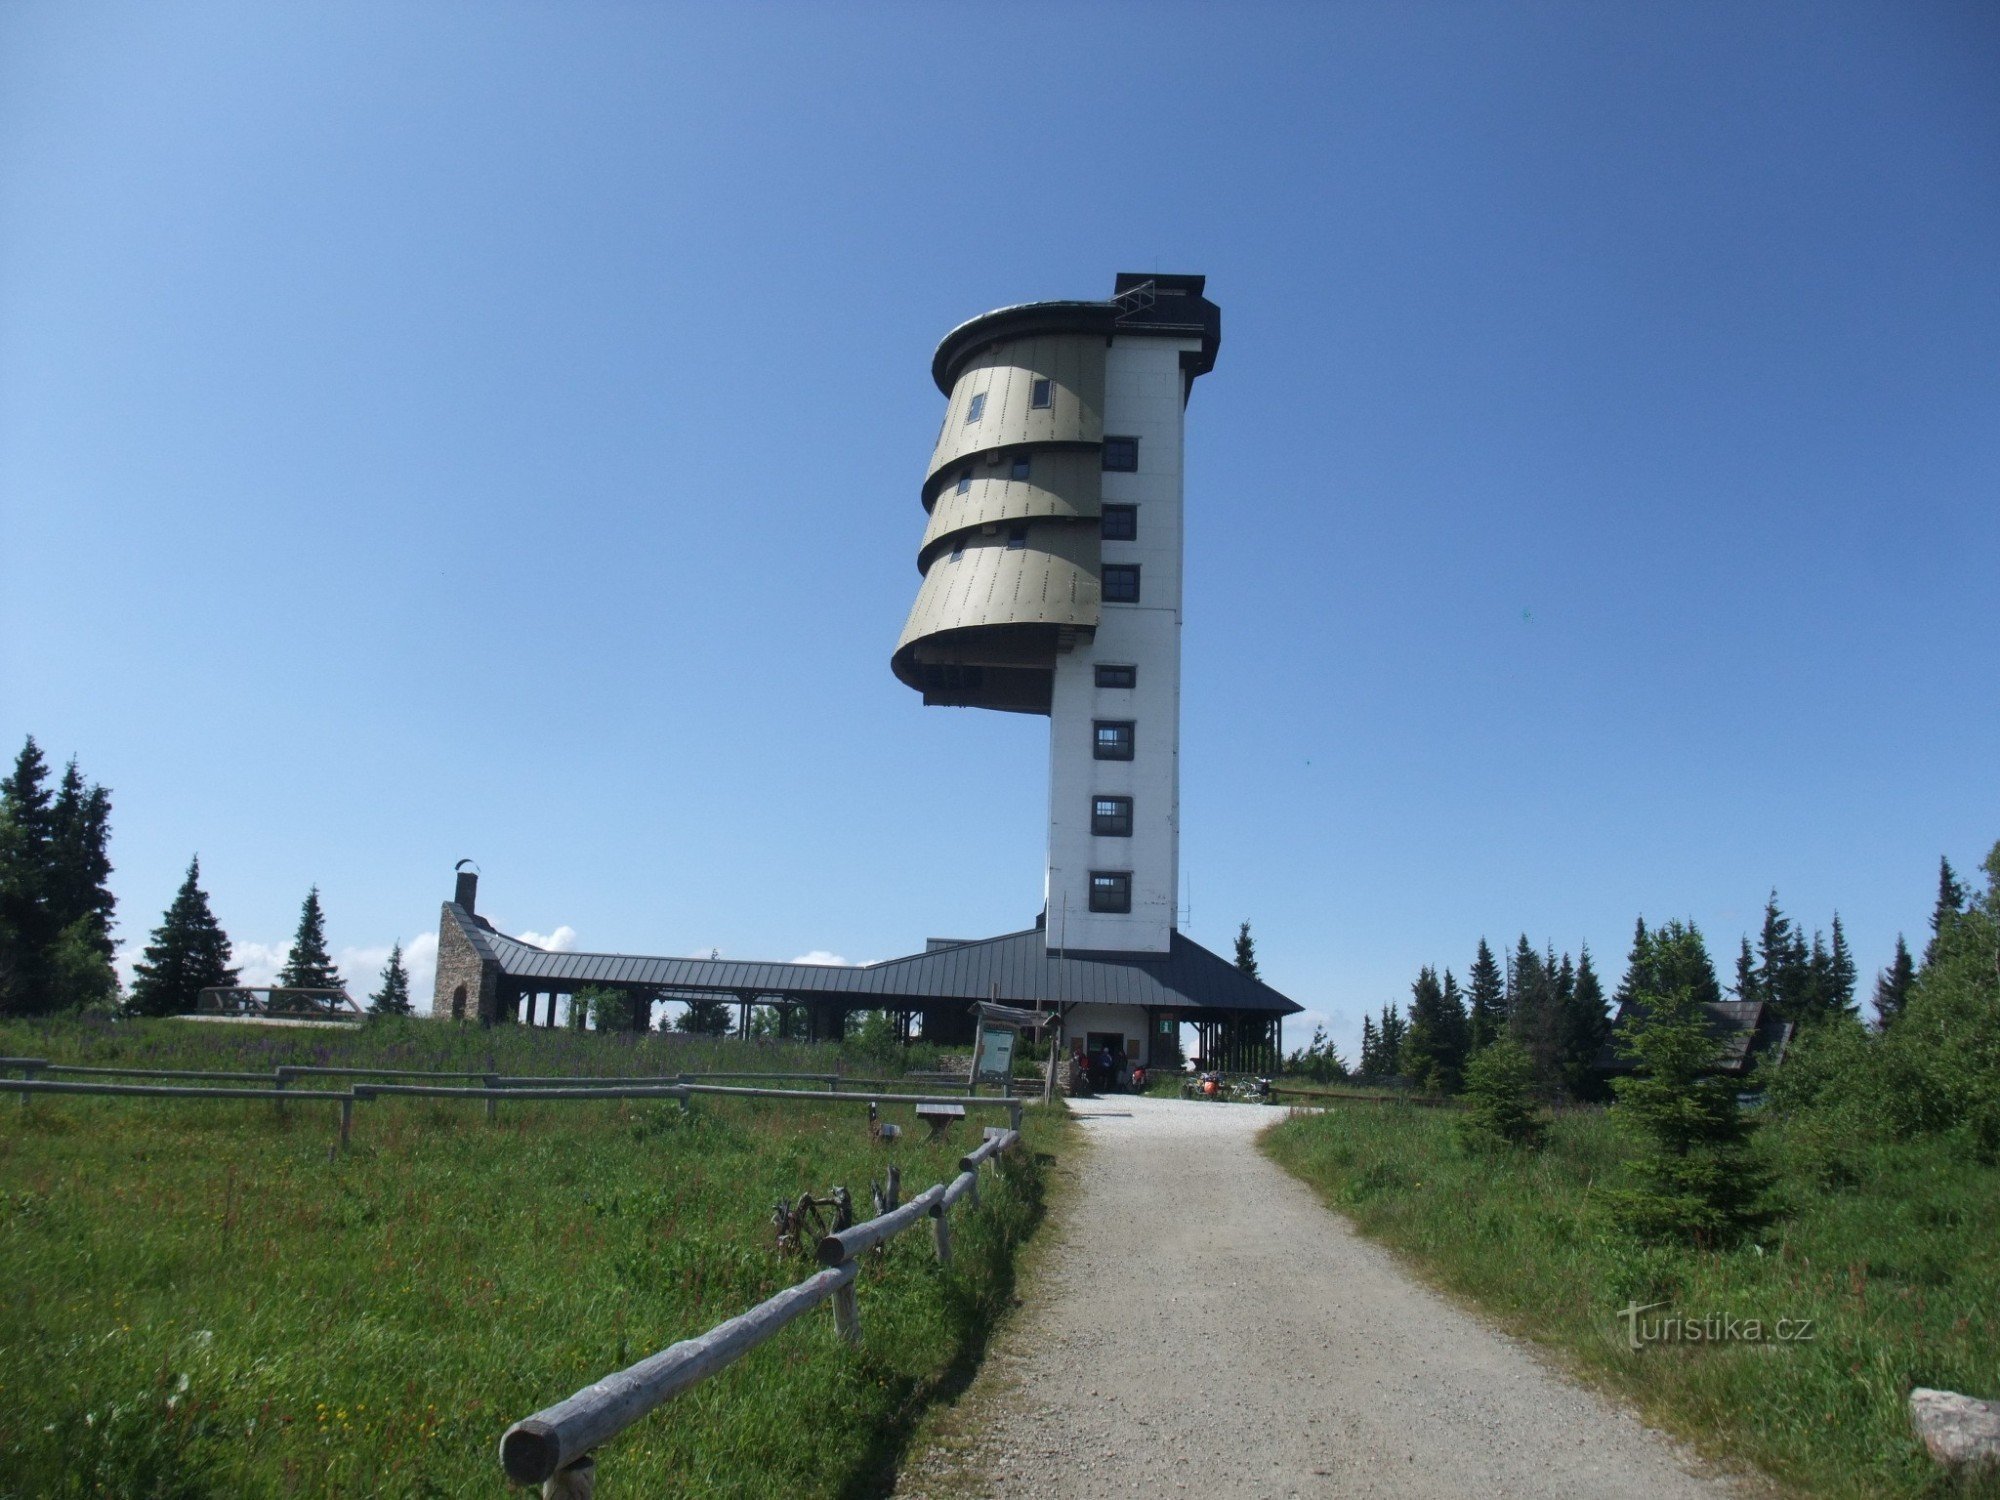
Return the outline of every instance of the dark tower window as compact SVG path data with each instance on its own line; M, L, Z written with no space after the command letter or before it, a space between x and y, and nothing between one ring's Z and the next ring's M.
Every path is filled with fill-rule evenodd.
M970 488L972 477L972 469L968 467L961 470L956 483L955 492L961 495L968 493Z
M1024 524L1016 524L1010 528L1007 544L1007 550L1021 550L1025 548L1028 534L1028 527Z
M1136 472L1138 468L1138 438L1132 437L1106 436L1103 441L1102 456L1102 467L1104 471L1125 472Z
M1105 564L1102 569L1103 598L1107 602L1137 602L1140 598L1140 568L1136 565Z
M467 999L467 986L461 984L455 988L453 993L451 1014L454 1021L461 1021L465 1019Z
M1053 381L1049 378L1037 378L1032 381L1031 406L1035 409L1048 409L1052 407Z
M1031 462L1028 454L1017 454L1012 461L1010 476L1013 480L1027 480L1030 476Z
M1129 872L1092 871L1090 877L1089 909L1093 912L1114 913L1128 913L1131 909L1131 876Z
M1096 665L1095 670L1095 687L1102 688L1129 689L1136 687L1136 665Z
M967 424L976 423L982 419L987 399L986 392L972 395L965 420Z
M1132 799L1128 797L1100 797L1092 798L1091 832L1096 837L1130 837L1132 833Z
M1135 726L1134 721L1094 721L1094 758L1102 760L1130 760L1134 758Z
M1102 508L1101 533L1103 540L1135 540L1137 536L1137 505L1107 504Z

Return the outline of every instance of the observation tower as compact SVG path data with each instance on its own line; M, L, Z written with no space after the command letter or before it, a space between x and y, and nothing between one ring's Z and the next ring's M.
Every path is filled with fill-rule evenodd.
M928 518L916 558L923 580L891 662L895 674L930 703L1042 714L1050 718L1050 776L1044 926L1045 949L1164 954L1174 949L1178 885L1178 780L1184 413L1194 380L1213 367L1220 336L1220 310L1205 298L1202 276L1123 273L1108 300L1035 302L982 314L947 333L932 359L933 378L949 401L920 494Z

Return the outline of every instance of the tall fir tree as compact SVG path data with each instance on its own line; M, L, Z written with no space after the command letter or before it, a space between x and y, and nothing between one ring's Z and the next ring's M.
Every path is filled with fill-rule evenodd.
M1259 973L1250 923L1246 920L1241 923L1235 945L1235 966L1250 979L1259 979Z
M1533 1063L1538 1087L1546 1094L1559 1086L1561 1074L1561 1018L1554 965L1535 952L1524 933L1519 939L1510 964L1508 1006L1510 1035L1527 1053Z
M1434 969L1426 965L1413 985L1408 1027L1400 1045L1399 1071L1421 1089L1444 1094L1456 1093L1462 1082L1466 1051L1466 1019L1454 979L1448 994Z
M1648 932L1642 919L1638 925L1627 969L1616 994L1622 1008L1637 1001L1642 1007L1646 997L1688 989L1700 1005L1719 1002L1722 992L1697 924L1676 919Z
M1614 996L1622 1007L1634 998L1637 986L1647 981L1647 969L1650 963L1651 939L1642 914L1636 921L1634 937L1628 955L1627 969Z
M137 1015L162 1016L193 1012L202 988L235 985L239 971L230 966L231 944L211 912L207 896L200 887L198 857L192 860L183 883L135 969L135 978L127 1004L128 1010Z
M1822 1002L1826 1015L1852 1017L1859 1011L1854 998L1858 971L1837 911L1831 921L1831 940L1826 987Z
M1379 1036L1373 1017L1364 1016L1359 1067L1360 1077L1371 1079L1379 1076Z
M67 764L51 808L52 831L48 921L58 934L48 953L47 980L51 1009L69 1009L113 1001L117 995L112 931L116 901L108 883L112 870L108 855L110 796L104 787L86 784L73 757Z
M399 940L394 945L380 976L380 987L370 998L369 1011L371 1015L409 1016L413 1010L408 975Z
M327 948L323 913L315 884L302 904L300 922L285 964L274 981L278 988L333 990L345 995L346 986Z
M1765 998L1749 938L1746 934L1741 938L1735 978L1732 991L1738 1001L1753 1002Z
M27 736L10 775L0 780L0 1011L11 1014L37 1014L52 1009L48 992L48 955L61 929L52 921L49 897L54 881L55 826L52 797L47 786L48 766L34 737Z
M1949 922L1963 911L1966 899L1966 890L1957 878L1948 858L1941 856L1938 889L1930 924L1931 936L1926 945L1920 968L1927 969L1935 961L1945 929Z
M1407 1032L1407 1024L1396 1002L1383 1008L1377 1028L1377 1060L1379 1077L1394 1078L1401 1073L1402 1051Z
M1618 1100L1617 1123L1639 1149L1626 1163L1627 1181L1605 1193L1614 1221L1645 1240L1711 1249L1726 1246L1767 1216L1761 1199L1770 1178L1748 1149L1755 1122L1739 1113L1736 1080L1712 1071L1717 1049L1701 1003L1692 988L1682 985L1664 991L1639 991L1636 1008L1619 1027L1619 1051L1634 1070L1613 1084ZM1667 969L1687 960L1670 954ZM1670 940L1680 946L1683 934L1673 933Z
M1463 1085L1464 1069L1471 1053L1470 1019L1463 993L1451 969L1444 970L1442 985L1442 1012L1446 1025L1445 1033L1447 1041L1446 1056L1451 1074L1455 1075L1447 1091L1456 1093Z
M1760 997L1770 1004L1783 1019L1798 1021L1809 1008L1811 981L1808 950L1803 935L1779 908L1775 887L1768 897L1758 944Z
M1916 978L1916 968L1903 934L1898 933L1892 965L1878 975L1873 1001L1878 1029L1886 1030L1901 1016Z
M1564 1086L1572 1098L1602 1099L1607 1091L1599 1060L1610 1037L1611 1021L1605 995L1586 944L1581 947L1564 1013L1562 1043Z
M1504 981L1500 968L1482 935L1469 976L1468 1009L1469 1046L1474 1052L1488 1045L1503 1033L1506 1018Z

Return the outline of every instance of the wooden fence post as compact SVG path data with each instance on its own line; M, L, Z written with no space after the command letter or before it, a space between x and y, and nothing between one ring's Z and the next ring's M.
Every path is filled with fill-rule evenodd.
M832 1298L837 1331L842 1339L853 1345L859 1345L862 1340L854 1282L850 1280L834 1292Z
M934 1232L934 1245L938 1263L949 1267L951 1260L951 1246L947 1207L942 1202L932 1210Z
M274 1069L274 1089L281 1091L285 1089L289 1080L289 1075L287 1069L281 1066ZM274 1101L274 1113L282 1119L285 1115L285 1101L281 1098Z
M489 1123L494 1123L497 1119L497 1100L490 1091L486 1100L486 1118ZM484 1078L485 1089L495 1091L500 1087L498 1074L487 1074Z
M354 1096L351 1092L340 1101L339 1143L343 1150L349 1146L353 1114Z
M540 1492L544 1500L594 1500L595 1472L595 1458L587 1454L563 1469L542 1484Z

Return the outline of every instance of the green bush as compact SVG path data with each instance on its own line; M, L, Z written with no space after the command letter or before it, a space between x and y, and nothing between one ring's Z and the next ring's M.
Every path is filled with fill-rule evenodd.
M1535 1065L1527 1051L1512 1039L1501 1039L1479 1050L1467 1065L1463 1098L1467 1107L1456 1123L1457 1140L1468 1149L1522 1148L1539 1151L1544 1141L1544 1123L1534 1107Z
M1619 1048L1637 1071L1614 1082L1617 1121L1635 1150L1626 1167L1626 1182L1605 1195L1613 1222L1645 1241L1725 1247L1769 1217L1762 1199L1771 1177L1749 1150L1754 1126L1738 1109L1736 1080L1713 1072L1717 1050L1695 990L1684 986L1668 994L1647 996L1644 1009L1621 1026Z

